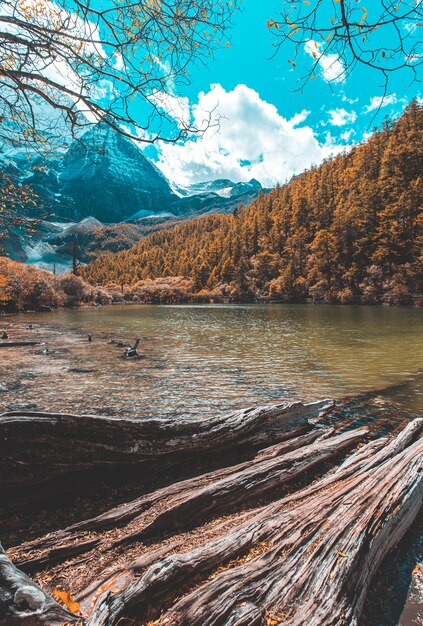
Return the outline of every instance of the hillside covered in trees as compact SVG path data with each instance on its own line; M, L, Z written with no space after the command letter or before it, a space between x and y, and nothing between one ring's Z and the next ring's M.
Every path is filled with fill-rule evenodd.
M219 299L250 300L269 297L288 302L301 301L310 296L315 301L348 303L359 300L367 302L407 303L422 292L423 107L414 100L396 122L388 122L365 143L294 178L284 186L278 187L231 215L213 215L181 224L172 229L151 234L129 250L113 255L107 255L83 268L82 275L94 285L133 285L141 280L170 276L184 276L192 281L194 293Z

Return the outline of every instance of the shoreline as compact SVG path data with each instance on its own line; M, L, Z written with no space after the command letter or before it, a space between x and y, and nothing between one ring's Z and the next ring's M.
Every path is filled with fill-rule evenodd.
M124 365L119 358L120 351L108 343L109 338L115 334L108 329L94 337L94 343L86 342L86 327L76 325L72 318L71 326L65 326L49 322L49 318L39 315L40 327L36 322L31 330L27 330L25 320L16 320L16 327L28 336L37 332L52 336L49 340L50 354L35 357L37 363L41 360L58 366L51 379L51 383L56 385L60 403L65 403L69 378L63 367L76 369L82 364L82 370L71 375L77 379L82 402L81 407L72 413L92 413L93 409L87 405L86 393L88 389L89 378L93 378L93 386L103 396L107 396L112 392L104 390L101 379L96 372L90 373L86 370L87 362L80 363L81 355L88 355L91 362L96 350L103 346L109 354L116 358L111 366L114 371L116 367L124 366L122 370L123 376L138 375L145 376L152 365L154 369L154 362L147 359L139 362ZM68 497L66 484L60 483L60 490L64 490L63 499L69 499L61 518L61 513L57 512L59 516L51 520L42 512L35 510L31 520L36 537L42 536L45 531L54 530L90 516L91 509L94 515L120 505L122 501L128 502L135 498L141 497L136 474L132 481L122 481L117 485L110 471L109 474L99 475L100 487L98 493L93 493L94 488L78 489L74 497ZM375 585L371 588L364 618L359 626L378 626L381 612L380 599L381 590L386 588L381 585L389 571L390 575L385 594L394 597L394 601L390 603L388 610L395 613L396 609L403 600L403 590L410 577L410 563L414 558L418 558L421 539L421 525L419 520L415 529L407 536L393 555L388 569L382 564L379 578L375 579ZM383 395L379 389L373 405L372 397L376 392L369 393L367 398L362 397L361 402L371 401L367 408L357 410L357 418L353 403L355 399L350 397L345 407L345 418L338 418L343 425L348 427L348 420L356 420L362 412L369 421L368 425L373 424L375 411L383 421L387 419L385 414L386 408L381 400ZM405 604L401 626L416 626L419 612L420 608L418 601L418 590L414 584L410 594L409 604ZM197 534L174 535L186 541L196 541L201 545L203 530L213 532L216 527L212 522L207 526L201 527ZM26 541L30 536L26 529L28 514L24 513L17 525L21 534L17 542ZM66 567L62 573L54 568L51 572L57 576L54 586L64 589L69 571ZM34 384L37 388L40 382L48 372L34 379L22 380L23 384ZM32 409L33 411L48 410L49 402L49 394L45 394L43 405ZM195 308L219 307L223 308L228 305L189 304ZM93 318L97 319L94 307L78 307L82 314L85 311L94 313ZM44 587L43 570L37 576L35 580ZM393 411L398 414L398 419L404 418L404 413L394 406ZM14 391L21 396L26 394L24 387ZM396 622L387 620L383 622L387 626L396 626ZM87 556L95 561L97 556L95 550ZM118 400L121 393L120 381L116 391ZM75 509L74 501L78 502L73 519L70 509ZM248 303L245 307L254 308L259 303ZM23 313L18 315L27 315L32 325L31 313L27 314ZM43 396L42 390L38 389L39 398ZM227 523L232 525L232 519L228 516ZM28 372L37 373L30 366ZM158 549L162 549L162 544L157 542ZM65 313L76 309L63 309ZM50 590L49 581L44 588ZM111 309L108 304L101 309ZM175 309L185 305L173 305ZM117 375L117 381L124 380ZM113 417L113 415L106 412L106 416ZM412 577L413 583L419 579ZM363 426L356 422L355 427ZM7 546L16 545L15 541ZM165 538L163 546L167 546ZM64 506L61 502L59 509ZM61 313L57 310L52 313ZM232 464L232 455L229 456ZM146 554L150 553L147 547ZM75 568L79 567L76 561ZM32 411L28 406L28 412ZM101 410L95 412L101 414ZM30 358L29 354L25 359Z
M249 306L265 306L281 305L290 307L308 305L319 307L323 306L344 308L353 307L360 307L395 309L416 309L423 308L423 304L393 304L380 302L372 303L357 302L353 303L327 302L304 301L292 302L285 302L281 300L239 301L215 302L199 302L194 300L190 301L172 302L152 301L148 302L142 301L118 301L105 304L80 304L73 306L50 307L47 311L45 308L21 310L0 311L0 318L22 314L27 314L52 313L61 311L84 310L90 310L121 306L152 306L175 307L181 306L206 307ZM423 297L423 296L417 295L415 301Z

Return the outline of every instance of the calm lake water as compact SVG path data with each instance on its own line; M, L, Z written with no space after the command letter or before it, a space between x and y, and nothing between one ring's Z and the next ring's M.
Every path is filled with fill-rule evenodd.
M298 399L338 398L368 390L386 389L382 393L416 411L423 412L423 309L352 306L274 305L140 306L133 305L15 316L9 332L10 338L40 339L46 345L27 348L3 349L0 354L0 405L2 409L25 408L134 416L166 416L215 414L241 407ZM141 336L140 349L145 358L130 362L121 358L123 348L108 343L110 339L118 339L128 343ZM87 333L93 333L93 343L87 342ZM7 325L9 318L5 317L0 323L0 327Z

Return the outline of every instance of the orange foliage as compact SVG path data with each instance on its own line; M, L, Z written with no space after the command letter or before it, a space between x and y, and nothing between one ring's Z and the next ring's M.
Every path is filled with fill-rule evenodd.
M365 143L294 178L287 184L259 197L248 206L237 210L234 215L211 215L150 234L129 250L104 256L82 269L81 275L92 284L105 285L111 282L134 286L137 282L182 275L192 282L193 297L205 299L218 291L224 299L245 300L275 298L285 301L302 301L308 297L315 301L411 303L414 296L422 292L423 258L422 254L423 138L423 106L413 101L398 121L386 124Z

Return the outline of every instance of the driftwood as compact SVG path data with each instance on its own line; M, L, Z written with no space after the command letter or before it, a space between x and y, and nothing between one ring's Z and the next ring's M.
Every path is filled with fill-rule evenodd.
M176 528L186 528L214 513L220 514L239 509L244 502L282 485L304 473L318 464L337 455L340 451L362 439L366 430L351 431L329 439L330 429L326 433L316 432L293 440L294 448L287 452L282 444L277 455L274 448L270 457L258 455L254 460L213 472L185 481L171 485L126 504L119 506L104 514L49 535L48 537L21 545L14 553L15 562L26 567L26 571L40 565L50 564L100 545L102 538L101 532L93 532L123 526L123 530L116 533L108 548L153 537ZM36 550L39 555L28 560L19 556L29 553L34 555ZM315 442L305 445L312 439L313 434Z
M181 445L187 462L198 451L205 455L229 447L233 463L162 487L94 517L21 544L8 551L7 567L30 584L43 594L51 594L55 588L66 589L81 606L78 614L66 620L78 619L88 626L108 626L129 624L167 626L266 626L277 624L320 626L353 626L357 621L371 579L385 554L396 545L417 517L423 498L423 419L413 420L398 435L369 440L366 428L341 431L315 426L315 417L328 405L318 404L257 409L201 423L176 425L141 422L132 427L139 447L132 453L129 448L130 425L124 420L110 420L123 427L124 433L110 446L109 418L80 418L73 416L27 415L28 430L20 413L9 455L16 465L23 448L14 444L20 431L28 439L32 432L38 445L46 441L51 463L57 463L58 440L50 445L52 435L64 420L66 434L76 444L79 437L84 464L90 449L99 454L92 463L116 462L117 451L142 464L154 456L164 460L175 455L175 445ZM32 623L19 617L17 624L56 624L47 618L47 610L54 611L58 604L50 598ZM0 566L0 582L9 616L15 610L11 585ZM148 423L158 449L153 451L148 444ZM66 467L72 469L79 453L65 458ZM246 446L250 452L240 460L235 451ZM108 427L102 436L96 420ZM27 472L32 477L31 460L27 458ZM7 425L14 420L3 415ZM34 584L22 572L31 574Z
M140 338L137 338L132 346L126 348L122 356L125 358L141 358L142 356L138 351L138 346L141 340Z
M42 342L38 341L3 341L5 342L0 342L0 348L13 347L30 346L41 345Z
M96 600L88 621L91 626L111 625L122 614L136 614L141 623L147 620L148 604L157 603L163 611L156 624L201 626L266 624L268 618L276 623L319 626L355 624L370 580L382 558L398 541L413 521L423 502L423 439L409 443L422 429L421 419L409 427L404 436L374 452L375 446L368 446L338 472L293 495L258 509L254 515L212 541L207 541L193 550L159 557L151 563L137 564L142 574L128 582L128 574L123 572L124 587L119 591L120 577L111 578L115 591L105 590ZM206 578L202 584L197 581L199 576Z
M64 474L106 466L149 462L160 459L164 465L187 459L187 454L211 453L217 450L230 449L232 454L239 446L265 446L304 433L311 429L310 420L318 416L332 404L325 401L306 404L298 402L238 411L231 414L205 420L162 420L155 419L135 420L96 416L86 416L15 411L0 415L0 487L4 487L41 483Z

